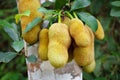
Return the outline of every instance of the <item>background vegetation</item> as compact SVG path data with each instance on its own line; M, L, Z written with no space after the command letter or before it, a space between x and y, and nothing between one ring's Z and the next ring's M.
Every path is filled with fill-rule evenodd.
M91 5L83 9L83 11L86 11L90 13L100 20L103 26L105 33L105 39L101 41L95 40L95 48L96 66L97 64L95 71L92 73L91 74L83 73L83 76L84 80L120 80L120 2L116 2L115 0L91 0ZM21 55L16 57L13 60L8 63L0 63L0 80L27 80L27 70L26 68L25 57ZM15 23L14 15L18 13L17 8L16 1L14 0L0 0L0 19L6 20L7 21L12 24L16 24ZM3 52L9 51L13 51L13 48L10 47L12 39L11 41L11 39L1 26L0 27L0 51Z

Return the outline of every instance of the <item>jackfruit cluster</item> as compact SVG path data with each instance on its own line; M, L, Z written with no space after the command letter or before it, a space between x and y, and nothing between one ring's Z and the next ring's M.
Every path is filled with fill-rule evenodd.
M27 43L32 44L39 40L38 53L38 57L43 61L49 60L49 61L53 67L58 68L65 66L68 62L73 60L74 59L77 64L82 67L84 71L90 73L94 71L96 64L95 60L94 47L94 42L95 38L101 40L104 38L104 31L100 22L98 19L96 20L98 24L98 28L97 28L96 32L93 32L91 28L87 25L83 23L83 21L78 18L73 18L71 19L65 16L61 22L56 22L49 26L51 27L47 28L42 28L41 30L41 23L39 23L35 26L29 31L23 34L22 35L23 38ZM43 17L43 14L37 11L40 6L40 4L39 0L19 0L18 8L19 12L20 13L22 13L26 10L30 10L30 16L22 16L21 19L21 23L22 33L26 28L26 27L31 21L37 17Z
M56 68L63 67L68 62L73 60L74 59L78 65L82 67L85 72L90 73L94 71L96 64L95 60L94 47L94 40L95 38L100 39L100 40L104 38L104 33L103 28L98 28L95 33L93 32L91 28L83 23L80 19L76 18L71 19L67 17L64 17L64 20L62 20L62 23L54 23L51 25L49 29L42 29L39 35L40 35L39 42L40 43L39 46L38 51L40 59L44 60L49 60L52 65ZM103 33L98 36L103 36L101 37L95 37L99 35L98 34L98 31L102 31L100 32L99 33ZM102 27L99 21L98 23L98 27ZM98 29L102 29L103 30L98 30ZM97 31L97 35L96 33ZM45 59L44 58L45 56Z

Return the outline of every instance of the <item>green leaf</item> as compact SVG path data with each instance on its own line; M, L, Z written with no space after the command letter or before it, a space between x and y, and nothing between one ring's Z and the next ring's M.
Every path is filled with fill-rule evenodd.
M18 30L17 32L16 29L9 23L5 20L0 20L0 25L3 26L3 27L5 31L10 37L11 39L15 41L18 40L19 40L18 34Z
M42 6L43 7L49 7L53 5L54 3L50 1L47 1L43 3Z
M23 34L29 31L39 23L42 21L42 18L38 17L36 18L31 22L28 24L26 28L23 32Z
M104 4L104 2L102 0L98 2L98 0L93 0L90 6L90 12L91 10L92 14L96 14L100 12L101 9Z
M112 3L111 1L111 5L115 6L116 7L120 7L120 1L113 1Z
M115 7L116 8L112 8L110 14L112 16L116 17L120 17L120 6L119 8Z
M110 71L112 67L112 65L118 64L116 63L118 62L116 58L116 57L109 55L107 56L106 57L106 58L104 62L103 61L103 66L104 70L106 70Z
M104 77L99 77L94 80L108 80Z
M8 63L10 61L14 58L16 57L17 53L13 52L0 52L0 62L4 62Z
M35 55L31 55L27 57L27 60L32 63L35 63L37 61L37 57Z
M93 76L88 73L87 73L83 71L83 78L86 80L93 80L94 79Z
M24 44L23 40L19 41L14 41L11 46L13 47L15 51L19 52L23 49L24 45Z
M30 10L28 10L24 11L24 12L20 14L16 14L15 17L16 23L18 23L18 22L22 16L29 16L30 14Z
M11 72L10 71L8 72L3 76L2 75L1 80L24 80L22 74L19 72L15 72L17 71Z
M65 4L66 4L68 0L55 0L55 9L62 9Z
M19 40L18 35L15 31L14 29L8 27L4 27L5 32L13 39L11 40L17 41L15 40Z
M75 0L72 5L71 7L71 11L82 8L89 6L91 4L90 0Z
M97 60L96 61L96 66L94 71L94 75L97 77L99 77L101 73L101 60L99 59Z
M56 14L55 10L48 10L45 8L44 7L40 7L38 10L38 11L43 13L46 14Z
M105 32L106 31L108 30L110 25L111 25L112 17L103 17L101 16L98 18L103 26Z
M98 26L97 22L95 17L90 14L86 12L81 12L79 13L78 14L79 18L85 22L85 24L86 24L95 32L97 30Z

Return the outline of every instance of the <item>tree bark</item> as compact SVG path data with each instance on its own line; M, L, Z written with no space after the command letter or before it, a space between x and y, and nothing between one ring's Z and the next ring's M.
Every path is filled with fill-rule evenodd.
M82 71L80 67L76 64L74 60L73 60L65 65L63 68L57 68L57 69L52 66L49 61L41 61L38 57L37 48L38 50L38 43L35 44L31 46L28 46L25 42L25 54L26 56L35 55L38 59L36 63L31 63L27 61L27 58L26 60L28 75L28 80L82 80Z

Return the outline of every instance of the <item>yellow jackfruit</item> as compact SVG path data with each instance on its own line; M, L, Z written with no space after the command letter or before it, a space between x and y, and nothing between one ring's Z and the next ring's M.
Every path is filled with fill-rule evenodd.
M60 23L54 23L54 25L53 23L49 29L49 39L50 41L55 40L56 40L62 44L67 47L70 46L71 42L71 38L68 30L68 26L66 24Z
M95 33L95 37L100 40L102 40L103 39L105 35L104 36L104 31L102 26L99 20L97 20L98 26L98 27Z
M62 67L67 63L68 59L68 49L71 43L71 39L68 31L68 26L62 23L54 23L54 25L53 23L49 29L49 33L47 34L49 34L49 38L48 51L48 58L50 62L54 67L59 68L57 67Z
M18 7L19 13L22 13L27 10L30 10L30 16L22 16L21 19L21 26L22 32L25 30L27 25L37 17L41 17L44 15L42 13L38 12L38 8L42 5L40 5L40 1L38 0L19 0L18 3ZM40 30L40 23L38 24L31 30L24 34L22 34L23 39L28 43L31 44L35 43L38 39L38 35Z
M96 64L94 59L90 64L83 67L83 70L88 73L90 73L94 71Z
M48 60L48 45L49 41L48 34L48 29L42 29L39 34L39 41L38 54L41 60Z
M84 27L84 25L82 21L76 18L72 19L70 21L69 27L70 33L75 42L77 46L86 46L90 44L90 38L88 34L88 32Z
M62 19L62 23L67 24L65 25L69 26L70 18L66 16L65 15Z
M90 44L88 46L82 47L80 46L76 47L73 54L74 54L74 58L76 62L79 66L85 66L90 64L94 59L94 36L92 31L89 27L85 26L86 29L88 30L90 39Z

